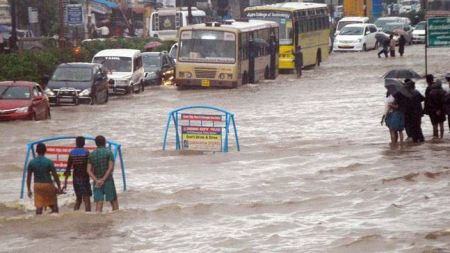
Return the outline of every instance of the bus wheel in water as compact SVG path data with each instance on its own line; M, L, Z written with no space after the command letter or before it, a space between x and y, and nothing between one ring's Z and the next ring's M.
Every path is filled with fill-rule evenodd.
M264 74L264 79L270 79L270 71L268 66L266 66Z
M248 82L248 77L247 72L244 72L242 79L242 84L247 84Z

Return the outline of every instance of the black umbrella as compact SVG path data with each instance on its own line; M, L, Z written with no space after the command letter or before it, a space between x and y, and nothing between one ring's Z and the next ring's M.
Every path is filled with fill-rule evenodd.
M396 95L399 93L404 96L408 98L412 98L413 95L411 93L402 82L396 79L385 79L385 87L391 95L395 96Z
M389 39L388 35L384 33L379 33L379 32L375 34L375 37L377 41L382 42L386 40L390 40Z
M410 69L395 69L388 71L383 77L386 79L390 78L405 79L417 79L422 77L417 73L414 71Z

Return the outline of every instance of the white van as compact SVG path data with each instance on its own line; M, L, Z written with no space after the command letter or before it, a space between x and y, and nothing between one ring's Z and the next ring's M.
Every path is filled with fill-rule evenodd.
M339 34L340 30L345 26L349 24L362 24L370 22L369 21L369 17L348 16L350 17L345 17L339 20L336 27L335 36Z
M140 50L130 49L107 49L99 52L94 56L92 62L102 64L108 70L109 88L110 93L115 93L124 92L128 94L133 92L138 93L144 90L144 84L143 80L144 76L144 71L141 54Z
M149 35L152 37L156 37L162 40L177 40L177 32L180 27L188 26L188 11L187 7L182 7L180 8L165 8L159 9L152 13L150 18L149 31ZM206 18L206 13L203 11L196 8L197 7L192 7L192 15L193 17L192 24L204 23Z

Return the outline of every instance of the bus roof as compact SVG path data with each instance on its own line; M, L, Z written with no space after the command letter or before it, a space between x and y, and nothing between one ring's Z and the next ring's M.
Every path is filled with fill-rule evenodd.
M245 8L245 11L255 11L255 10L259 11L268 10L291 11L307 9L320 8L325 7L326 9L327 5L325 4L314 3L294 2L286 2L284 3L279 3L268 5L249 7Z
M230 21L223 24L219 23L211 23L211 25L207 25L207 23L198 24L189 26L187 26L180 29L185 30L194 30L208 28L212 28L215 30L232 30L234 31L239 30L243 32L244 32L259 28L263 28L278 27L279 25L275 22L271 21L259 20L250 20L248 21ZM215 26L215 24L220 24L219 26Z

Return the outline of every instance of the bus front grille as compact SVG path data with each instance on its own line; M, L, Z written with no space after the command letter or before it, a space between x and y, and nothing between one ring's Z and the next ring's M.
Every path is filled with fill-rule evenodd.
M195 72L196 78L215 78L217 70L213 68L195 68Z

